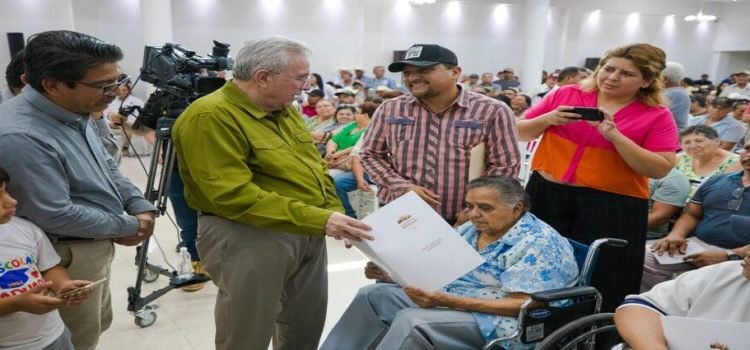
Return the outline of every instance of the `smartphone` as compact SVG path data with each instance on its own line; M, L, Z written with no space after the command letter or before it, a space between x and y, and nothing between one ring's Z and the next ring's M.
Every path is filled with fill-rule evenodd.
M604 121L604 114L598 108L590 107L574 107L573 109L567 110L564 112L575 113L581 115L581 120L594 121Z
M101 284L107 280L106 276L105 278L90 283L84 286L70 290L69 290L58 295L56 295L56 297L63 298L65 298L73 296L79 294L88 289L90 289L97 285Z

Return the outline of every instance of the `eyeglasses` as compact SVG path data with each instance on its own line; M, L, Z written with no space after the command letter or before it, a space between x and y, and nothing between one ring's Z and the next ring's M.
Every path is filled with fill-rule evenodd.
M747 187L743 188L737 188L732 192L731 196L732 198L727 204L728 209L735 211L739 210L742 203L743 198L743 194L745 190L745 189L750 188L750 187Z
M298 83L300 84L300 89L305 90L308 86L309 88L309 75L299 76L291 76L287 74L270 71L271 74L277 75L281 75L287 78L294 80Z
M103 95L110 95L114 93L116 89L121 87L127 84L131 78L130 74L122 79L113 83L108 84L104 85L95 84L81 81L73 81L73 83L77 83L96 89L100 89Z

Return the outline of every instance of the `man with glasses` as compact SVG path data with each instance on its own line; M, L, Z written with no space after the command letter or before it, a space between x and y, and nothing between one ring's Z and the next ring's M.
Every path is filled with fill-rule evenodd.
M744 146L740 154L740 161L744 171L735 173L718 175L710 178L699 188L691 200L686 211L676 222L668 236L654 243L649 249L647 245L643 277L641 285L641 292L649 291L654 285L670 278L673 274L683 272L729 260L739 260L742 253L746 254L750 243L750 234L746 231L739 231L732 226L730 218L737 215L750 216L750 144ZM704 252L684 256L684 263L665 265L660 265L653 254L685 254L688 244L698 245L706 249ZM688 238L692 233L693 237Z
M8 185L7 191L18 199L17 215L29 220L46 232L61 260L60 265L67 268L71 278L94 281L109 278L115 243L134 246L152 235L156 210L121 172L102 144L89 114L103 111L114 98L114 91L128 79L117 80L120 74L117 62L123 57L120 49L90 36L72 31L50 31L32 35L25 50L24 62L26 82L21 94L0 106L0 165L16 180ZM111 325L112 313L109 286L105 281L103 286L94 288L89 299L78 307L59 310L64 322L71 331L75 349L95 349L101 333Z
M173 132L180 172L185 188L185 200L199 212L197 247L206 270L219 289L215 309L215 349L266 349L273 337L275 349L316 349L324 324L327 300L327 272L325 236L358 240L369 237L369 226L345 215L326 165L316 149L301 115L292 103L306 86L309 69L309 49L299 42L281 37L271 37L248 42L235 58L233 79L216 91L193 102L175 122Z

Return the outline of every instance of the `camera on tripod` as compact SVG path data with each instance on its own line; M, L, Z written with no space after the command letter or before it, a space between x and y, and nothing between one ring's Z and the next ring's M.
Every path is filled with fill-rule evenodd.
M162 117L176 118L182 110L193 101L198 98L214 91L224 85L225 81L219 72L232 69L233 61L229 55L230 45L213 40L214 45L211 54L206 57L199 56L193 51L175 43L167 43L161 47L146 46L144 52L140 78L156 87L157 91L150 95L134 126L143 125L153 129L157 128L157 120Z

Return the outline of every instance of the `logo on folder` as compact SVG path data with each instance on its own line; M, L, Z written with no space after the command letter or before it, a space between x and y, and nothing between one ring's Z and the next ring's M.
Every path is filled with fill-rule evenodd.
M412 216L413 215L407 214L405 214L400 216L397 222L403 229L405 229L411 226L417 222L417 219Z

